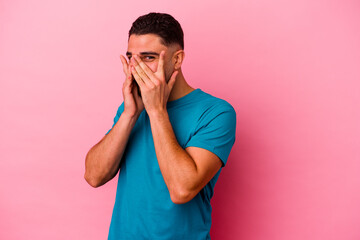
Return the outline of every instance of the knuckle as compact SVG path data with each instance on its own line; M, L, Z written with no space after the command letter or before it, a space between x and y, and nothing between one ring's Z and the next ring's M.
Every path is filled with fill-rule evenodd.
M157 86L161 85L160 84L160 81L156 79L154 81L154 85Z

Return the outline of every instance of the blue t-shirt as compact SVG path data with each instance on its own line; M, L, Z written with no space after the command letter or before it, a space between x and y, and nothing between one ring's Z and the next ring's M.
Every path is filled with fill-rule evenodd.
M211 215L212 209L210 203L214 191L214 187L221 171L221 168L205 187L190 201L184 204L176 204L171 201L170 195L160 170L155 151L149 117L144 109L140 115L131 133L121 161L115 202L108 236L109 240L129 239L174 240L189 240L210 239ZM170 121L179 145L184 149L190 146L206 149L217 155L225 166L231 149L235 141L236 114L234 109L228 102L204 92L199 88L178 99L167 103L167 109ZM113 128L124 109L124 102L119 107L114 120ZM106 134L110 132L111 128Z

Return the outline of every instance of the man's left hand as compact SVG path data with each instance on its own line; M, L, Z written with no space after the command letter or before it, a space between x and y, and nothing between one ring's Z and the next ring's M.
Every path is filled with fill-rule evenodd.
M135 55L131 58L132 65L131 70L134 77L140 88L142 99L146 110L148 114L155 113L158 111L166 111L166 105L171 91L174 85L178 71L174 71L169 80L167 84L166 82L164 68L164 59L165 51L162 51L159 56L159 60L156 73L154 72L143 62L139 56Z

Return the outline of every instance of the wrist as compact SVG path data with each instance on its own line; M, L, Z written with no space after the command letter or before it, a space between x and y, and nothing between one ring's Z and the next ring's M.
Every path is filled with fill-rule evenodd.
M134 122L135 123L139 117L141 112L137 113L139 112L133 113L129 113L124 111L121 115L122 116L127 120L130 122Z
M158 109L150 111L148 113L150 119L159 119L168 118L168 114L167 109Z

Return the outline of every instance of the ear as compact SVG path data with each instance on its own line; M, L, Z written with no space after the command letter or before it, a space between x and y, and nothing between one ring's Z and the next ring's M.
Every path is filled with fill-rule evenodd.
M172 60L174 65L174 69L177 70L179 70L180 69L184 59L185 55L184 50L180 50L176 51L173 55L173 59Z

